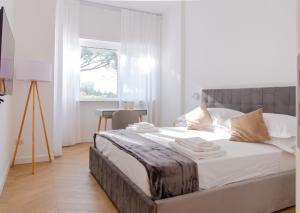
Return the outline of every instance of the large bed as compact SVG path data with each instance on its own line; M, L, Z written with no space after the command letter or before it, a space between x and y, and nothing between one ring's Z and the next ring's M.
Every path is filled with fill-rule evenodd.
M196 136L212 141L223 148L227 152L224 157L200 160L196 161L198 172L198 191L178 196L158 200L151 197L147 172L144 166L135 158L104 138L95 136L94 146L90 148L90 168L91 172L120 212L144 213L183 212L225 212L236 213L272 212L295 205L295 157L276 147L266 144L229 142L227 133L220 131L204 131L188 130L183 127L171 127L167 128L161 128L159 133L151 133L143 134L144 137L166 146L178 137L182 138ZM262 107L265 112L291 115L295 115L295 87L276 87L271 88L225 89L203 90L202 99L210 108L221 107L238 110L242 112L248 112Z

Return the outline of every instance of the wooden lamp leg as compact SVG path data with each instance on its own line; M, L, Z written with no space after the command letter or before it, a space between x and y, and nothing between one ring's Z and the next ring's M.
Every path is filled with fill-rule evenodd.
M20 128L17 140L16 146L14 152L12 163L12 168L15 164L16 156L18 149L21 137L23 130L24 123L26 116L29 102L33 87L33 82L31 82L29 90L27 97L26 103L22 119Z
M34 81L33 82L32 100L32 174L34 174L35 170L35 86L36 82Z
M41 117L42 121L43 129L46 143L47 149L48 154L49 162L52 162L50 148L48 141L48 138L46 128L43 112L40 98L38 89L37 82L35 82L35 87L37 94L38 101L40 112Z
M37 81L31 81L31 82L27 98L24 112L18 136L17 143L15 149L12 164L12 168L15 164L15 162L18 149L21 137L23 131L24 123L26 117L29 101L32 94L32 143L32 174L36 173L35 172L35 93L36 93L38 101L41 116L44 134L46 142L47 150L48 152L49 162L52 162L50 148L48 141L48 135L47 137L46 127L44 119L44 115L43 112L40 98L37 83Z

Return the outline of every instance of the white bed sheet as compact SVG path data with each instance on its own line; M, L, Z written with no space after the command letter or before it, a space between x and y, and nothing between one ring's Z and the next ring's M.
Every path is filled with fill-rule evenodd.
M208 189L256 177L261 177L267 175L295 169L295 156L284 151L272 145L255 143L235 142L228 141L229 136L226 132L219 130L214 132L210 131L200 131L188 130L184 127L170 127L166 128L160 128L160 133L152 133L140 134L166 146L173 142L175 137L193 137L197 136L213 142L219 145L226 151L226 155L222 157L209 159L203 159L195 161L198 166L199 188L202 189ZM149 196L151 196L146 169L144 167L141 163L129 154L118 148L109 141L101 137L97 137L96 145L98 150L112 162L140 188Z

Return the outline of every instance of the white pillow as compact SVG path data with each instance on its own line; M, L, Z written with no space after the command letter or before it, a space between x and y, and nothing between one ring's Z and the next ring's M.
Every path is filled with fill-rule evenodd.
M216 126L224 126L228 127L229 121L231 118L243 115L245 113L236 110L225 108L208 108L208 112L209 112L211 117L213 121L213 125Z
M296 137L297 133L297 126L296 117L288 115L281 114L267 113L263 113L264 120L270 136L273 137L281 138L285 138Z

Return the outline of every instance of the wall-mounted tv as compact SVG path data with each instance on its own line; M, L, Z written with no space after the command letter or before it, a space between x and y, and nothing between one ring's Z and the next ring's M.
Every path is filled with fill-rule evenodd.
M3 6L0 10L0 94L3 95L7 95L5 94L11 95L13 91L13 87L14 65L14 57L15 43L11 27L10 26L4 7Z

